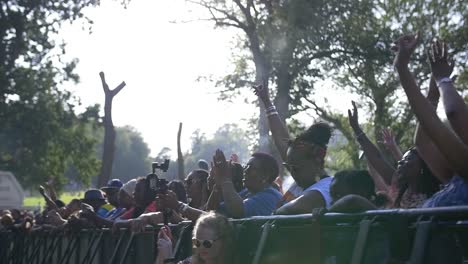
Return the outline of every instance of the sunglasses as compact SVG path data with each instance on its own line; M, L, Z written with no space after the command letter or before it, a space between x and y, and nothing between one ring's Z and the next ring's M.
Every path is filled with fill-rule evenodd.
M206 248L211 248L213 245L214 241L218 240L219 239L209 240L200 240L196 238L192 238L192 243L196 248L200 248L202 246Z
M287 170L291 172L291 170L297 169L299 167L298 165L286 162L283 162L282 164Z

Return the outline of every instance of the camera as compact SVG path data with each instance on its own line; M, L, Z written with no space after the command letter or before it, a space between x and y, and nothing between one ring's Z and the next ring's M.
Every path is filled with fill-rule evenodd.
M148 175L146 177L149 183L149 186L152 191L154 196L156 197L158 195L162 194L166 194L168 190L168 181L157 176L156 171L158 169L166 173L169 167L169 159L165 159L164 163L153 162L152 165L152 173Z

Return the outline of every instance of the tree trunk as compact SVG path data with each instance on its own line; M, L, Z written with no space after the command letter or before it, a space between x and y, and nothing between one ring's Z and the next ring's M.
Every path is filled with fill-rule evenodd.
M268 87L269 81L270 68L265 56L260 47L258 36L253 32L247 32L247 35L250 41L250 49L252 53L256 71L255 82L259 84L262 84L266 87ZM259 101L259 116L258 127L259 131L258 146L259 151L266 152L270 152L269 141L269 127L267 118L265 112L264 105Z
M177 152L178 156L177 160L178 168L178 179L182 181L184 180L185 176L184 165L184 161L183 154L181 148L181 136L183 123L179 123L179 128L177 138Z
M123 82L119 85L113 90L110 90L105 80L105 76L103 72L101 72L100 75L105 96L104 114L104 125L105 133L101 168L100 173L98 177L98 187L102 187L106 185L109 180L111 176L115 150L115 139L116 135L112 119L112 103L114 96L118 94L125 86L125 82Z

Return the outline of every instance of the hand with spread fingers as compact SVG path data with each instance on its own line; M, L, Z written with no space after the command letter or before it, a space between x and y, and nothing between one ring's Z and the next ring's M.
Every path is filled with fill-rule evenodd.
M395 139L395 137L390 129L386 128L385 127L382 131L382 143L388 148L390 148L394 146L395 145L397 145Z
M224 153L219 149L218 149L213 157L213 173L216 185L221 187L223 183L229 180L231 180L230 177L229 163L226 160Z
M402 36L395 41L394 44L391 49L396 53L396 56L394 62L394 66L396 67L405 66L409 64L410 58L417 46L417 45L420 41L420 33L418 32L415 34L407 34Z
M453 71L454 67L454 60L448 58L448 47L446 43L443 43L436 39L431 45L428 51L428 55L431 67L432 73L436 81L437 81L443 78L449 78Z

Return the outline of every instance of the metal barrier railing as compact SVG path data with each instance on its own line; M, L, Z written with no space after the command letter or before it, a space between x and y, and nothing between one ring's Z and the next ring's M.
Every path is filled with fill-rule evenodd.
M270 216L231 220L236 230L237 263L344 263L348 264L369 263L387 263L391 258L416 264L423 263L430 263L440 257L446 263L455 263L463 258L462 254L468 252L468 206L427 209L369 211L357 214L344 214L328 213L324 215L307 214L292 216ZM154 263L157 253L156 244L159 227L147 228L145 232L136 234L124 230L115 235L108 229L83 230L79 232L49 231L35 231L28 233L0 232L0 263L15 264L46 264L50 263L71 264L88 264L103 263L107 264ZM181 260L191 254L191 238L192 222L184 222L171 226L175 239L175 257Z

